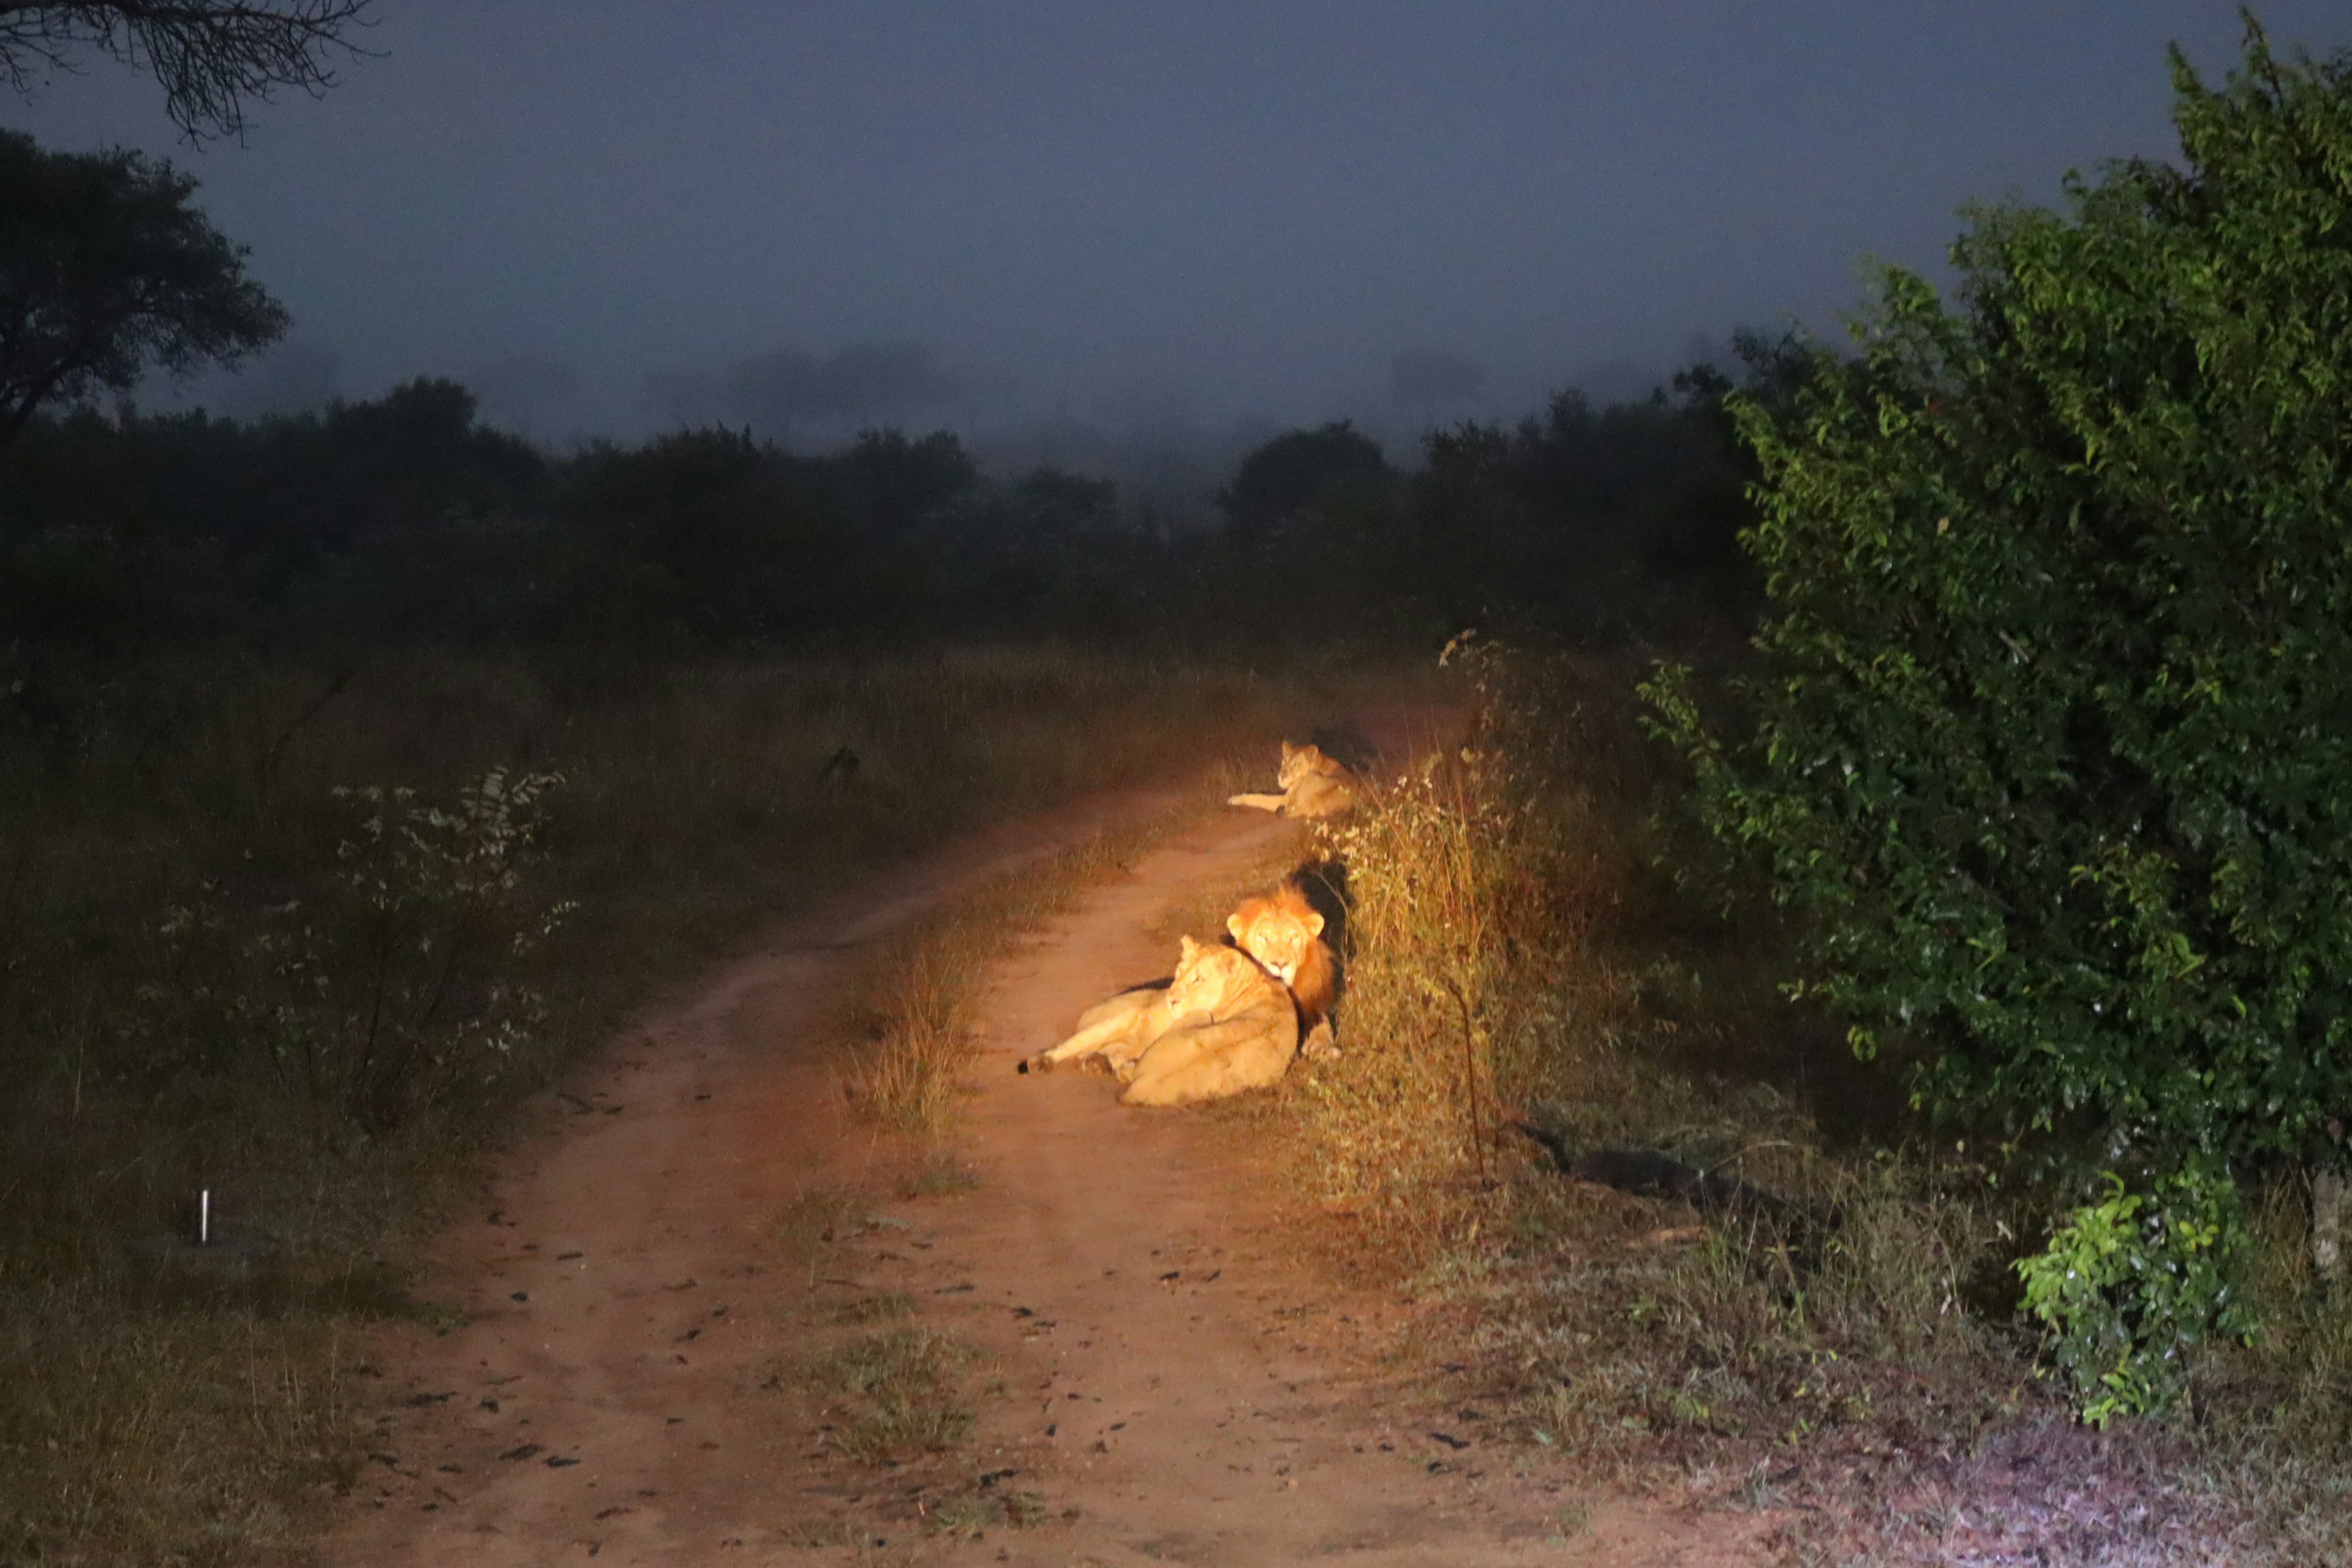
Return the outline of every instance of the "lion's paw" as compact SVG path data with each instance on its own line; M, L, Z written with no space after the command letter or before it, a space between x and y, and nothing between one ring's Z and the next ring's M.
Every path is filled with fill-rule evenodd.
M1340 1055L1330 1022L1327 1019L1317 1022L1301 1045L1298 1052L1302 1058L1311 1062L1324 1062L1335 1059Z

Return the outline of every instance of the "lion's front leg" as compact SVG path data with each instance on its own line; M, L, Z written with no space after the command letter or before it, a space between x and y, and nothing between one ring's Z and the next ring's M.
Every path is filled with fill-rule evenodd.
M1247 793L1230 795L1226 803L1230 805L1243 806L1280 814L1287 804L1287 795Z
M1044 1071L1075 1058L1101 1053L1117 1068L1120 1061L1131 1061L1146 1046L1137 1041L1148 1014L1164 993L1157 987L1124 993L1093 1007L1081 1016L1078 1028L1066 1039L1024 1063L1024 1069Z

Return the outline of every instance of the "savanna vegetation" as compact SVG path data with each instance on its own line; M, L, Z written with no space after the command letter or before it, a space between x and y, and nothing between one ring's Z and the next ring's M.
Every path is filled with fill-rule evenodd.
M94 353L43 364L39 332L0 335L0 1560L252 1562L299 1552L302 1508L366 1463L358 1322L441 1310L408 1294L404 1257L525 1103L653 992L776 912L987 817L1300 732L1380 659L1465 661L1481 698L1467 742L1380 791L1328 842L1351 896L1343 1055L1237 1113L1282 1119L1343 1246L1397 1270L1528 1442L1751 1503L1843 1490L1838 1529L1887 1557L1953 1538L1989 1458L2108 1475L2092 1531L2128 1514L2307 1563L2352 1552L2352 1317L2339 1238L2352 1057L2344 1038L2346 531L2352 64L2277 60L2256 34L2223 88L2175 68L2185 167L2126 163L2074 186L2068 213L1985 208L1956 247L1957 300L1889 268L1851 352L1745 335L1740 381L1696 366L1649 399L1601 408L1565 393L1523 422L1433 431L1410 469L1345 423L1282 435L1244 458L1207 517L1150 516L1080 474L985 475L953 435L878 430L820 454L715 427L552 455L485 424L453 381L257 421L96 406L147 366L234 359L283 325L172 171L130 156L68 161L0 137L0 320L57 321L62 233L112 225L111 265L181 271L183 312L89 314ZM905 1131L946 1131L980 931L1040 906L1033 885L930 933L853 1070L866 1109ZM957 1428L958 1347L887 1325L814 1374L861 1411L876 1453ZM323 82L312 36L273 75L192 78L187 124L231 128L240 89ZM66 47L129 6L0 7L0 71L32 40ZM256 1248L226 1273L183 1267L173 1247L199 1189Z
M440 1321L448 1310L409 1294L411 1245L462 1194L526 1102L651 994L767 921L877 865L997 816L1304 734L1386 668L1421 665L1464 615L1572 638L1621 638L1653 611L1740 601L1747 571L1730 547L1746 476L1716 380L1611 410L1567 395L1522 426L1448 432L1465 456L1405 473L1350 430L1278 439L1238 472L1222 510L1186 520L1130 511L1113 485L1057 470L986 476L953 435L874 431L835 453L792 453L750 431L703 427L554 456L482 423L465 387L431 378L308 415L243 420L108 406L149 369L233 361L274 338L285 318L169 163L128 154L55 155L12 133L0 147L0 388L10 400L0 471L0 1027L11 1087L0 1120L0 1559L247 1563L299 1555L310 1507L361 1474L375 1405L359 1330L387 1314ZM862 1101L883 1121L921 1131L945 1117L937 1072L876 1048L857 1069ZM892 997L877 1037L955 1046L970 964ZM1713 539L1696 554L1652 549L1669 514ZM250 1248L189 1255L198 1193L215 1232ZM1712 511L1664 499L1701 475Z

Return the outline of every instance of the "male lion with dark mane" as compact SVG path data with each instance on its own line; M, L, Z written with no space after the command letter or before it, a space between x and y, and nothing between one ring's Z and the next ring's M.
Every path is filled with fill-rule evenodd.
M1329 1013L1337 994L1336 960L1329 946L1321 938L1326 918L1312 907L1297 881L1285 879L1271 895L1248 898L1227 919L1227 929L1236 944L1288 989L1297 1012L1302 1040L1299 1053L1309 1060L1325 1060L1338 1055Z
M1278 1081L1297 1051L1297 1015L1286 989L1240 949L1203 943L1183 937L1177 972L1168 986L1131 990L1087 1010L1072 1037L1022 1065L1024 1070L1045 1070L1067 1061L1098 1055L1127 1086L1119 1100L1129 1105L1173 1105L1227 1096Z

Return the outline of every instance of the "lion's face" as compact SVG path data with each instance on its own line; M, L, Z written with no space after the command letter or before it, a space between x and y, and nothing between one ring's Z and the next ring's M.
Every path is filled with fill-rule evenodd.
M1283 745L1282 760L1278 773L1280 785L1286 792L1313 773L1332 771L1330 761L1313 743L1294 747L1286 742Z
M1166 1005L1176 1017L1197 1014L1219 1015L1252 989L1265 984L1265 975L1249 955L1237 950L1216 945L1203 945L1188 937L1182 939L1179 965L1166 994Z
M1324 929L1324 918L1293 892L1286 889L1286 897L1249 899L1228 918L1228 929L1239 947L1286 985L1295 983L1301 963Z

